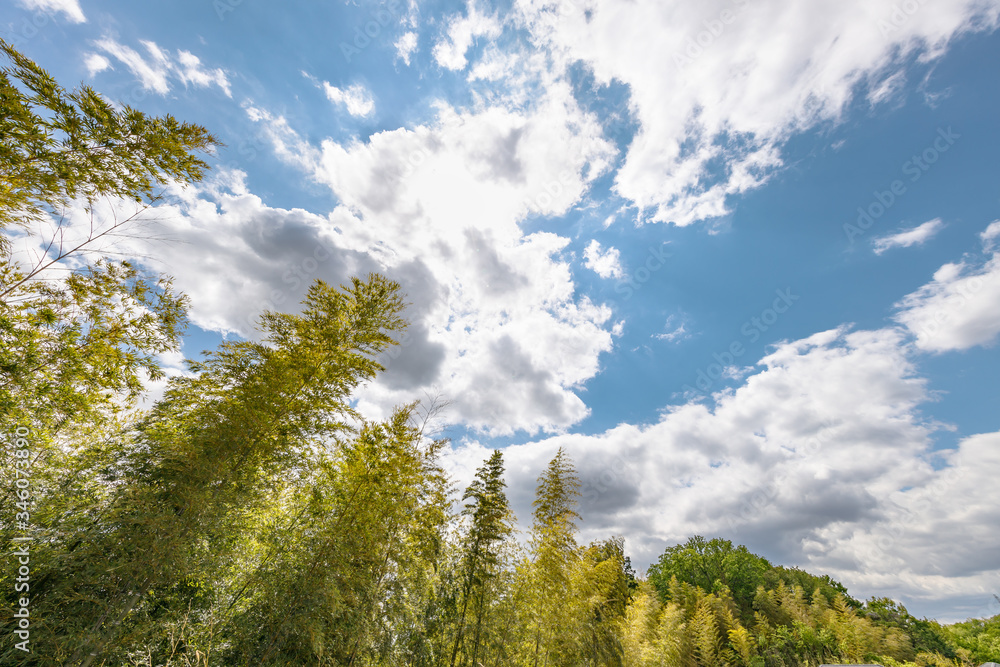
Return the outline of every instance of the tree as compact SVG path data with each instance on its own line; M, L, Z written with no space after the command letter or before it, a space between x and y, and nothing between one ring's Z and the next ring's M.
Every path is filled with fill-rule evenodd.
M47 72L0 39L0 51L10 63L0 69L0 433L20 425L51 434L73 423L88 423L135 401L146 378L162 379L157 354L177 349L184 326L186 299L173 292L169 278L150 279L131 263L106 261L80 266L66 276L52 272L105 234L136 221L144 206L155 200L154 188L166 181L189 183L201 180L208 165L194 153L212 150L220 142L201 126L180 122L170 116L152 117L129 107L117 109L88 86L67 93ZM88 209L101 197L146 202L135 215L116 220L108 229L95 228L79 243L67 242L61 224L66 208L77 204ZM35 266L27 267L15 261L7 231L50 217L58 219L56 230Z
M586 599L585 605L589 611L583 624L580 651L580 657L592 666L622 667L624 658L624 651L620 630L632 592L629 576L630 567L624 554L624 538L617 537L590 544L578 562L575 592Z
M579 637L574 626L586 615L572 592L573 569L580 555L576 537L576 506L580 484L574 467L564 449L560 448L538 479L534 508L531 541L532 562L521 565L522 583L527 595L527 650L533 665L551 664L558 665L570 664Z
M155 188L165 181L188 183L201 179L208 165L194 153L211 150L219 142L202 127L166 117L151 117L131 108L116 108L88 87L66 93L47 72L0 39L4 67L0 67L0 433L30 431L32 515L39 546L31 562L41 572L60 549L87 551L78 529L93 528L123 472L119 464L121 432L146 380L163 378L156 355L177 348L185 323L186 298L174 292L168 278L150 278L131 263L102 260L88 265L74 255L93 248L93 242L137 219L134 215L118 220L102 232L92 210L97 199L137 201L139 214L156 199ZM44 221L54 222L56 230L34 265L28 266L14 256L10 234ZM67 243L62 224L70 206L89 210L97 227L79 243ZM10 466L0 466L2 505L7 508L14 485ZM33 627L32 638L53 637L57 615ZM0 545L7 550L15 533L8 523L0 531ZM33 584L54 584L59 578L52 569Z
M968 656L978 664L988 661L1000 662L1000 614L987 619L971 619L944 627L944 632L959 649L966 651Z
M200 180L208 165L193 152L210 150L220 142L202 126L179 121L172 116L152 117L126 106L119 110L88 86L68 93L46 71L1 39L0 50L11 63L0 69L0 228L42 216L46 211L57 213L78 199L89 205L98 197L118 197L138 201L152 197L157 184L168 179L188 183Z
M501 545L512 533L512 517L504 489L502 452L496 449L488 461L478 469L475 478L462 496L467 503L461 513L471 521L462 543L464 554L460 567L460 611L449 665L454 666L463 644L472 644L464 648L462 664L478 665L480 653L484 651L483 640L491 619L490 608L493 602L493 585L499 576L502 563ZM474 620L471 639L466 643L467 615L471 604Z
M904 631L912 639L914 650L918 652L939 653L948 658L954 658L958 655L948 643L944 630L935 622L924 619L918 619L910 614L903 605L889 598L884 597L880 598L873 597L865 602L864 611L869 618L882 627L897 628Z
M382 369L374 357L393 342L391 334L402 329L400 285L376 275L337 290L319 281L308 291L303 316L269 313L263 315L264 342L227 342L204 362L189 362L193 376L173 378L164 399L128 430L117 435L116 457L98 468L97 474L112 491L98 515L83 518L46 508L65 501L56 493L39 496L40 513L53 516L33 564L34 614L53 621L31 632L36 652L60 663L89 665L96 657L116 663L133 648L159 645L164 625L208 604L219 594L223 569L236 555L242 529L296 478L305 477L320 452L354 433L358 415L348 402L353 389ZM407 433L397 418L390 427L371 427L360 432L360 452L386 443L405 448ZM363 469L377 455L358 458ZM391 465L402 465L396 455L389 458ZM281 641L287 627L273 637ZM370 471L378 484L378 468Z
M734 547L730 541L719 538L706 541L702 536L694 536L685 543L667 548L656 563L652 564L648 571L649 580L665 599L669 592L669 585L672 577L701 588L707 592L720 592L725 586L731 593L745 619L752 619L754 597L758 586L765 584L765 575L772 566L766 559L751 553L745 546Z

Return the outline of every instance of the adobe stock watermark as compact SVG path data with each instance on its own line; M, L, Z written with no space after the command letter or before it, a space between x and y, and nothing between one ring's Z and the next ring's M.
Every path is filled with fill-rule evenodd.
M845 223L843 229L849 242L853 244L856 238L862 235L898 201L907 191L907 183L901 179L891 181L887 190L877 190L873 192L873 201L865 207L857 207L858 217L855 224ZM909 183L915 183L950 149L961 136L949 128L938 128L937 135L931 144L919 153L912 156L899 167L903 175L908 177Z
M734 530L739 527L762 517L766 509L772 505L790 475L784 470L770 473L766 478L766 482L749 495L740 505L735 512L730 513L727 518L729 529ZM802 447L796 447L794 455L782 462L805 459L811 457L819 452L825 444L829 444L829 438L823 435L835 424L828 422L821 425L818 434L808 439Z
M16 561L16 573L13 584L15 605L13 615L15 626L14 633L21 641L14 644L15 648L26 653L30 653L30 583L31 579L29 542L31 538L30 533L31 479L30 470L31 466L30 431L27 427L20 426L14 431L14 447L12 455L14 459L14 494L15 498L14 527L22 534L12 537L15 548L11 555Z
M562 193L577 182L577 177L575 173L569 170L563 170L556 178L546 183L543 187L543 191L532 198L529 203L529 210L541 211L549 208Z
M583 480L580 489L581 506L592 506L602 495L627 473L632 471L632 465L619 454L608 467L607 465L597 478L589 477Z
M259 317L266 311L276 311L291 295L299 292L313 282L317 277L317 272L335 255L343 251L328 239L320 236L314 244L310 252L302 255L287 267L281 276L281 287L271 289L264 300L260 302L238 322L249 331L256 329ZM386 174L385 180L393 180L392 185L412 174L419 166L425 162L429 153L425 148L412 150L396 174ZM255 139L246 146L246 160L254 159L259 144ZM412 341L408 339L400 339L400 344L404 347L408 347ZM395 359L401 352L397 352L389 359Z
M370 13L371 18L362 25L355 26L351 42L343 41L339 42L339 48L345 59L349 63L376 39L390 23L397 22L403 11L403 5L402 0L389 0L385 3Z
M790 288L775 290L776 297L770 306L757 315L744 322L740 329L742 337L732 341L722 352L713 353L714 362L698 370L694 385L685 384L682 388L685 394L707 394L714 384L725 376L726 369L734 365L736 360L747 351L743 340L748 339L751 344L760 339L761 335L777 322L780 316L788 311L801 296L792 293Z
M232 12L243 3L243 0L213 0L212 5L215 12L220 21L224 21L227 14Z
M25 44L39 34L40 31L45 28L51 23L55 21L54 13L39 10L34 12L30 17L24 17L19 24L13 24L10 35L3 38L14 48L22 52Z
M880 33L883 37L897 31L913 16L920 10L927 0L904 0L901 3L893 4L888 17L878 19L876 24Z
M735 23L740 14L749 6L749 0L730 0L735 7L735 9L722 9L717 16L702 22L703 28L693 37L687 36L683 49L674 53L673 59L674 65L683 70L688 67L704 54L705 50L713 44L725 31L726 27Z
M650 246L643 264L620 280L615 286L614 291L618 294L623 294L626 301L647 282L651 279L652 275L664 266L667 259L672 258L673 254L665 250L667 243L663 243L659 246Z
M314 274L335 254L337 249L321 237L314 245L310 254L303 256L288 267L281 277L284 289L272 289L265 299L248 312L239 322L248 331L253 331L257 328L260 316L267 311L277 311L279 306L284 303L292 292L300 290L304 285L308 286L314 278Z
M961 280L955 291L951 293L948 303L949 307L936 310L931 318L920 323L915 329L911 328L917 336L918 344L922 341L933 341L941 332L942 326L947 323L956 312L965 307L970 300L982 289L986 281L983 275L974 275Z

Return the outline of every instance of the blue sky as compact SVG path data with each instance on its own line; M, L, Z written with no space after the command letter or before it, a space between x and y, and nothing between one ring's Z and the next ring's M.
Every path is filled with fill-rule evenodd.
M997 613L990 595L1000 591L1000 486L1000 358L995 347L1000 329L1000 124L1000 3L965 0L791 3L787 0L726 0L697 3L607 0L519 0L510 3L302 2L271 6L252 0L188 0L164 3L22 0L4 13L3 36L66 84L84 81L112 100L206 125L225 142L205 183L171 191L155 216L168 243L126 238L115 251L142 257L150 270L170 273L192 300L192 328L183 352L192 357L227 336L254 336L249 324L262 308L293 310L309 281L380 271L400 281L409 296L411 330L382 379L362 391L358 405L373 418L410 399L438 395L451 402L438 424L454 444L445 461L459 483L466 481L491 448L505 447L512 503L526 521L535 478L557 447L565 446L581 470L584 539L623 533L635 563L645 567L666 547L695 534L728 537L780 563L834 575L859 596L891 594L916 613L951 620ZM180 354L163 359L181 373Z

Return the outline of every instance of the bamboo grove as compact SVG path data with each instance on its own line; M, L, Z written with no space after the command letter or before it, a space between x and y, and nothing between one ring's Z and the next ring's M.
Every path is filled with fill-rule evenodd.
M33 223L108 197L153 205L158 182L198 182L208 165L196 155L219 144L204 128L112 105L88 87L68 93L34 63L0 41L7 63L0 76L0 425L5 451L0 473L0 543L6 555L30 547L30 584L17 591L19 560L3 559L0 665L143 665L148 666L271 665L478 667L806 665L862 660L885 665L964 665L1000 656L1000 617L946 627L913 617L890 599L854 600L835 580L779 567L724 540L695 538L667 550L644 579L634 576L621 536L583 545L578 540L578 480L569 451L560 450L539 474L530 529L522 534L506 497L503 452L494 450L466 489L457 489L439 462L447 441L428 437L421 418L430 406L405 404L384 421L371 421L351 406L356 390L384 370L377 360L405 331L403 286L376 274L336 287L316 281L296 314L265 313L255 341L226 342L170 380L162 398L145 411L136 408L146 380L164 379L157 355L179 349L188 303L166 277L150 277L131 263L102 258L53 279L48 269L87 246L55 247L33 267L15 260L12 240ZM19 628L30 628L30 652L20 648ZM14 614L29 599L30 617ZM30 490L17 483L30 471Z

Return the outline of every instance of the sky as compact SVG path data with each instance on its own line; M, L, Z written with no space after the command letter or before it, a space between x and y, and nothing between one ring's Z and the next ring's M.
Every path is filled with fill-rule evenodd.
M16 0L0 15L0 34L70 87L84 82L118 103L204 125L224 142L202 184L173 188L139 233L117 240L113 250L169 276L191 298L191 327L182 352L162 359L172 373L225 338L254 338L254 319L265 309L294 312L311 280L340 283L375 270L402 283L410 330L382 361L387 371L358 395L358 408L373 419L414 398L448 401L434 427L453 442L443 461L461 487L494 448L504 448L510 501L527 527L536 478L560 446L574 459L581 478L581 540L624 534L631 561L642 570L667 547L697 534L730 539L773 561L842 580L856 597L891 596L917 615L949 621L1000 614L1000 378L1000 84L999 0L514 0L507 2L176 0L167 4L85 0Z

